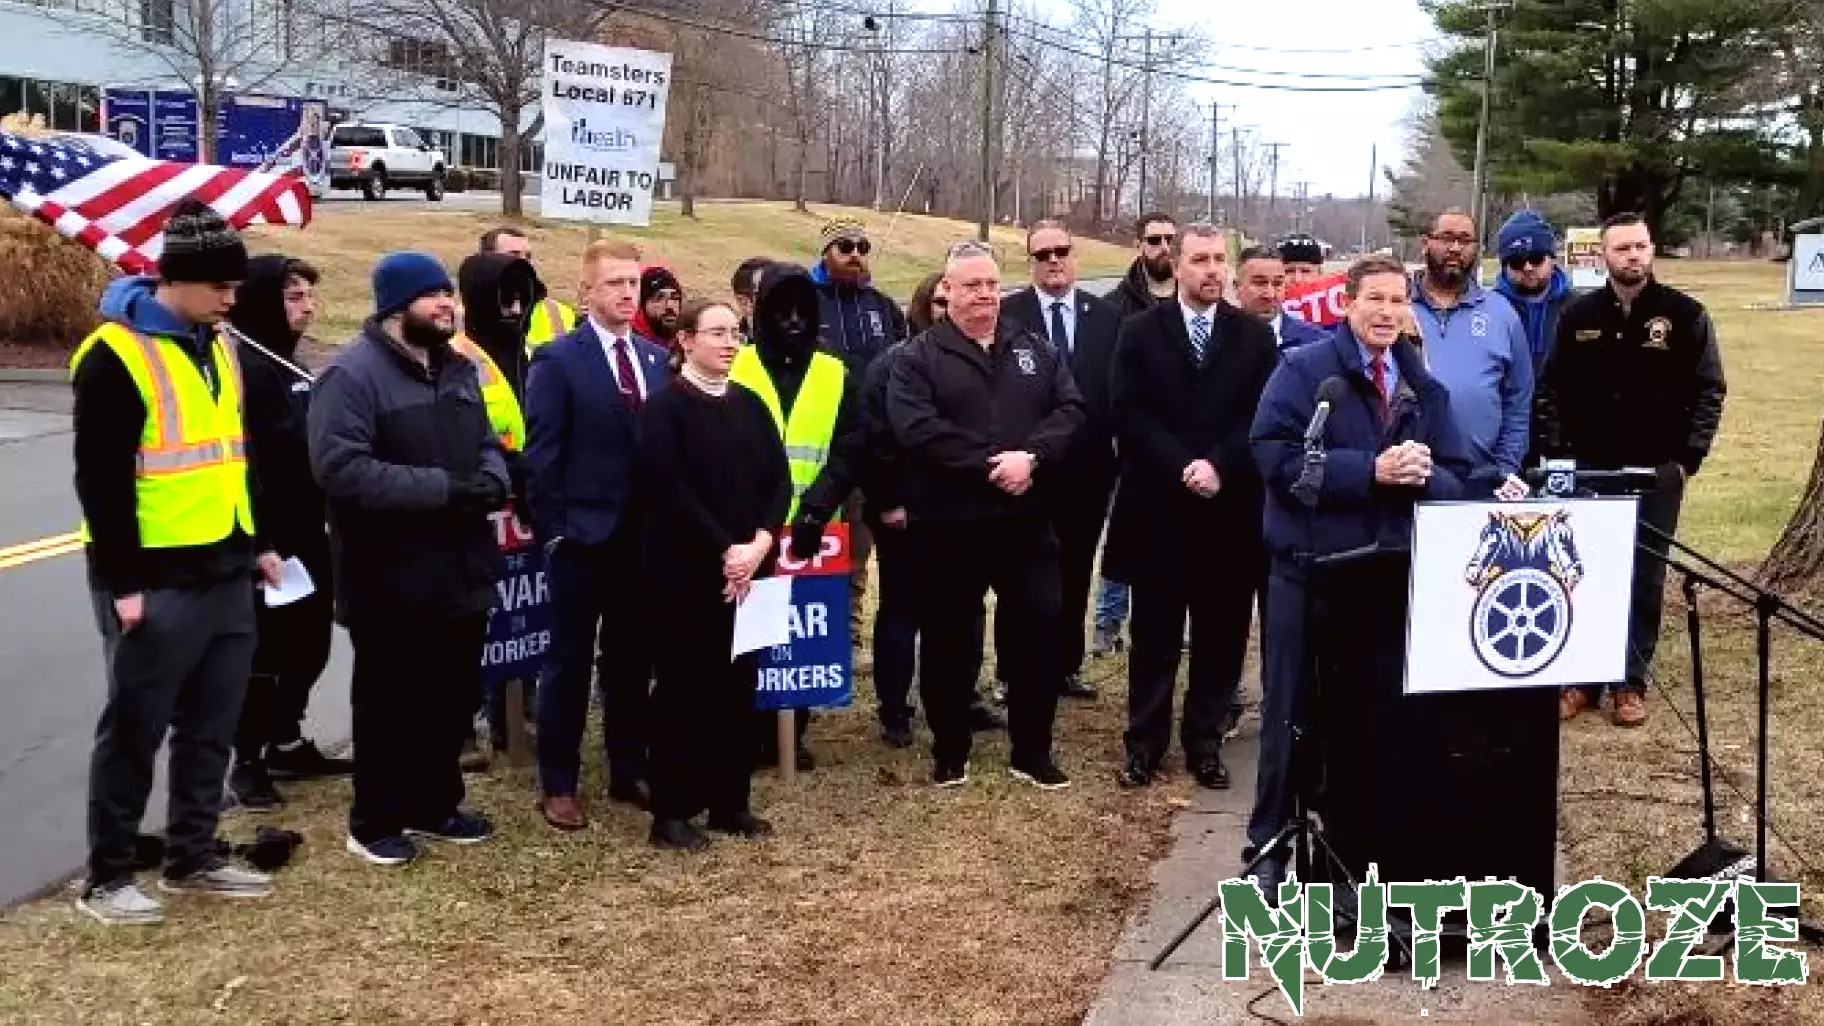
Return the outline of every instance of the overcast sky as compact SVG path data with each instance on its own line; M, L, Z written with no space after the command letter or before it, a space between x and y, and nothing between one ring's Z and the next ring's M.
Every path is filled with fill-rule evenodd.
M1252 74L1209 67L1200 72L1210 78L1303 85L1354 85L1350 78L1369 78L1369 84L1385 84L1387 77L1422 73L1423 43L1434 38L1433 25L1414 0L1159 0L1157 27L1194 26L1218 43L1204 57L1209 64L1278 74ZM1310 181L1310 194L1362 195L1367 189L1372 148L1379 143L1378 164L1397 166L1403 152L1401 122L1420 93L1417 87L1360 93L1295 92L1193 84L1187 88L1200 103L1221 102L1224 131L1237 122L1264 140L1289 143L1280 153L1280 195L1289 194L1293 182ZM1068 18L1067 0L1045 0L1061 21ZM1308 79L1285 73L1318 74L1342 78ZM1345 52L1287 53L1292 50Z

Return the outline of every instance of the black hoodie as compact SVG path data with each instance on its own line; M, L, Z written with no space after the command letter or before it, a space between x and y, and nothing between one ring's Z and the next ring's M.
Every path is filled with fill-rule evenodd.
M255 479L253 495L255 523L266 542L281 555L305 558L320 589L329 586L321 573L327 562L325 499L310 469L306 424L312 381L251 346L236 346L243 381L243 420ZM228 316L229 323L260 346L294 364L299 336L291 330L284 306L283 294L292 261L282 255L265 255L250 259L247 276L237 288L235 303Z
M458 269L458 281L463 310L463 333L489 355L507 379L516 399L521 401L528 360L525 341L534 310L547 293L531 264L523 259L505 253L477 253L465 259ZM501 309L514 296L520 300L521 314L511 320L502 315Z
M753 345L773 384L788 420L805 378L813 352L819 351L821 303L815 286L805 268L786 262L768 266L759 279L753 322ZM844 384L828 455L818 477L800 499L796 524L825 524L858 485L865 440L859 409L860 374L845 367ZM824 347L825 354L841 357Z
M1157 303L1169 301L1175 298L1175 294L1162 298L1153 295L1150 289L1151 278L1141 259L1136 257L1123 279L1106 298L1116 307L1123 319L1144 311Z

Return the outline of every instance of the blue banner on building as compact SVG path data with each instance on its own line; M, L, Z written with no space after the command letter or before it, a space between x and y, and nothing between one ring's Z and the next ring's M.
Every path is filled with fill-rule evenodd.
M826 528L821 553L804 563L796 563L781 555L779 573L792 577L792 603L789 624L790 642L755 653L756 707L765 710L842 707L852 704L852 653L849 624L850 563L848 525L837 523Z
M552 609L543 548L536 543L531 532L512 512L504 511L491 516L504 565L495 583L494 600L489 613L481 664L483 688L495 688L509 680L537 678L549 653Z
M250 94L221 96L217 118L217 164L251 169L295 161L309 178L320 172L325 147L322 141L332 123L348 116L346 111L328 108L324 100ZM193 163L199 159L197 98L187 90L104 89L105 134L151 158ZM296 155L300 134L314 142Z

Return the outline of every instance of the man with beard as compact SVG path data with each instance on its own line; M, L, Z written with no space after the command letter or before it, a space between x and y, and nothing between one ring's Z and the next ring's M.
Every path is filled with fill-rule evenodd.
M753 319L754 338L736 353L729 379L753 391L768 408L788 454L793 497L787 517L792 557L809 560L819 550L824 527L858 485L865 438L859 413L858 382L840 359L819 346L819 298L807 271L795 264L777 263L766 266L759 276ZM775 712L756 713L756 767L777 763L779 754ZM807 709L796 712L796 765L801 772L813 770L816 762L801 740L810 715Z
M509 478L499 439L486 418L476 364L453 353L456 290L442 266L428 254L401 252L384 256L373 270L374 313L319 380L308 418L314 475L328 497L339 618L348 630L355 653L351 689L356 764L347 849L374 866L405 866L421 854L413 838L473 845L493 836L490 822L461 808L465 790L457 759L480 697L480 662L499 555L489 516L507 499Z
M1153 780L1170 745L1175 686L1189 620L1190 666L1180 731L1186 767L1203 788L1227 789L1230 776L1220 757L1225 718L1238 695L1255 599L1266 575L1260 536L1262 500L1260 480L1249 451L1249 429L1278 352L1266 325L1220 300L1227 275L1223 235L1210 224L1185 225L1176 243L1179 302L1155 307L1125 322L1117 349L1112 407L1125 467L1109 528L1109 572L1132 584L1134 597L1125 762L1117 780L1124 788L1144 787Z
M683 296L680 282L670 269L655 265L644 268L640 275L639 298L639 311L633 322L634 330L641 336L654 340L669 350L675 347L675 338L682 309Z
M1267 324L1273 332L1278 350L1283 351L1328 337L1329 331L1287 314L1283 306L1286 285L1291 280L1289 266L1277 252L1264 247L1251 247L1240 253L1238 271L1236 276L1238 304L1242 311Z
M1528 449L1534 379L1532 358L1525 331L1510 304L1492 299L1477 281L1478 246L1475 221L1463 212L1451 208L1438 215L1422 239L1425 267L1412 281L1412 315L1421 338L1427 368L1451 393L1450 407L1476 466L1471 494L1485 497L1498 487L1501 498L1523 498L1527 490L1517 475Z
M1107 297L1123 318L1143 311L1154 305L1172 301L1177 294L1172 249L1177 233L1177 222L1170 215L1160 212L1146 213L1135 222L1135 241L1136 257L1124 278Z
M1637 214L1610 217L1600 235L1609 277L1605 287L1587 292L1566 304L1541 384L1537 408L1537 444L1543 457L1574 457L1580 468L1614 469L1626 466L1658 467L1659 488L1640 499L1639 520L1665 534L1675 533L1687 478L1697 473L1710 448L1722 416L1726 387L1713 325L1702 303L1653 277L1653 243L1649 229ZM1626 728L1641 725L1646 719L1644 697L1659 634L1666 567L1661 558L1640 553L1634 561L1626 682L1613 691L1613 723ZM1600 700L1600 688L1570 688L1561 693L1561 717L1568 720ZM1659 536L1642 529L1637 540L1661 557L1669 547Z
M1502 267L1493 289L1509 300L1521 320L1528 342L1536 379L1542 373L1555 339L1559 318L1571 294L1569 278L1556 259L1557 239L1550 225L1537 213L1529 209L1516 212L1499 228L1496 253Z
M311 475L306 424L313 378L296 363L296 348L314 318L318 272L306 262L275 254L252 258L227 320L252 343L236 347L242 377L244 418L251 457L260 469L254 496L255 517L264 538L282 558L300 559L315 585L315 593L284 606L255 605L258 641L235 742L236 761L229 782L239 806L265 812L284 804L272 778L305 779L351 773L352 761L327 757L301 730L312 689L328 662L332 637L333 588L324 496Z

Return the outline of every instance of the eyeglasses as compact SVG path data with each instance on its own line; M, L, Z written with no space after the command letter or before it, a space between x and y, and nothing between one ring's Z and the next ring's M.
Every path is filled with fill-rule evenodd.
M1504 265L1508 270L1517 272L1526 268L1543 265L1550 258L1550 254L1542 253L1511 255L1503 261Z
M1047 263L1053 260L1065 260L1073 253L1071 244L1033 251L1030 256L1033 261L1039 263Z
M832 246L841 254L846 256L858 252L865 257L871 252L871 242L865 238L854 240L846 238L836 239Z
M1173 242L1176 238L1175 234L1162 234L1158 235L1148 235L1143 237L1146 244L1157 247L1167 245Z
M1437 234L1428 236L1428 238L1448 248L1467 248L1476 244L1476 237L1466 234Z

